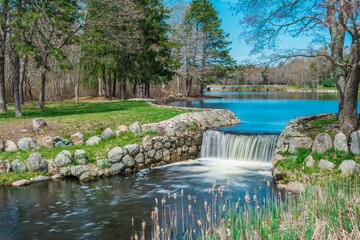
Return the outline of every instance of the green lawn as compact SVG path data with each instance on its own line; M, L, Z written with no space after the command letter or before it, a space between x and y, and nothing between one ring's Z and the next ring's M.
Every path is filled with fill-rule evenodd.
M137 121L143 124L162 121L173 117L184 112L180 110L158 108L152 107L143 102L117 101L112 102L90 103L75 103L71 102L48 104L44 111L40 111L37 105L32 105L26 106L23 110L24 117L20 119L13 118L14 114L11 108L9 113L0 115L0 136L6 136L8 132L15 132L21 135L21 128L31 128L31 120L34 118L43 118L48 122L49 126L47 130L43 133L44 136L48 135L53 136L59 135L69 138L69 136L79 131L83 133L86 141L90 136L99 135L105 128L109 127L115 130L120 125L124 125L128 126ZM96 146L74 146L63 148L43 149L28 151L21 151L13 153L0 152L0 159L12 161L16 159L26 160L32 152L40 152L45 159L51 159L59 152L65 149L73 152L77 149L83 149L88 153L91 161L101 158L105 158L108 151L115 146L123 146L127 144L140 142L141 138L130 133L125 135L102 142Z

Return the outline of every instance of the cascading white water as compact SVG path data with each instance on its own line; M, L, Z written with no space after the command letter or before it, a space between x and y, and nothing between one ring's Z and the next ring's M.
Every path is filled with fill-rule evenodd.
M278 136L276 135L236 135L213 130L209 130L204 133L203 138L201 153L201 158L214 158L235 160L244 161L254 161L259 162L270 163L275 149L276 143Z

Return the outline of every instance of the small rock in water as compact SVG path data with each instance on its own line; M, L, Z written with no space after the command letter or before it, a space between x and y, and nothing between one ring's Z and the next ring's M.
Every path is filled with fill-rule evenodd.
M38 176L34 178L30 178L30 181L33 182L37 182L48 181L50 178L47 176Z
M13 182L12 185L13 186L17 187L22 186L28 185L32 183L28 180L18 180L20 181Z

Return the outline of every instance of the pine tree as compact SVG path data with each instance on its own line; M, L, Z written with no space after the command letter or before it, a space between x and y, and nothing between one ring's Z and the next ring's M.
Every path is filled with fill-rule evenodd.
M186 13L184 22L186 31L196 39L191 42L192 49L188 52L192 52L192 57L187 56L185 62L196 68L199 73L200 91L200 95L203 95L203 91L205 86L206 77L213 68L220 65L227 66L233 65L234 61L230 55L230 46L231 42L226 40L229 35L225 33L221 27L221 21L218 16L218 14L212 4L209 0L193 0L191 3L189 8Z

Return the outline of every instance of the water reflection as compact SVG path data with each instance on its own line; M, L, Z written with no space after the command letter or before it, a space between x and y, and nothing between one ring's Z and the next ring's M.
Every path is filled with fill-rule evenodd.
M329 113L338 113L338 104L335 93L289 93L285 92L273 93L228 93L208 93L208 95L216 96L221 98L210 99L201 101L182 101L170 103L171 105L178 106L219 109L230 109L240 118L241 124L237 126L223 129L223 130L233 132L263 134L261 133L272 134L279 134L290 120L298 117Z
M275 99L298 100L337 100L337 93L319 92L209 92L205 94L210 96L226 98L227 99L248 99L246 100L255 99L261 99L266 100L271 99Z
M257 194L261 200L271 193L272 186L267 188L267 181L271 179L270 164L251 162L208 160L204 159L183 165L176 164L166 167L142 171L134 175L115 177L85 184L71 179L60 181L54 181L35 184L28 187L18 188L12 188L0 187L0 233L1 239L129 239L133 231L139 231L141 222L145 219L148 232L151 225L150 214L156 198L161 199L164 195L176 193L179 197L183 188L186 195L197 196L198 207L194 206L194 209L202 207L205 199L210 200L209 189L215 179L218 185L225 185L230 180L231 189L229 193L235 201L239 198L243 199L247 190L251 195ZM132 229L131 222L133 216L136 226Z

